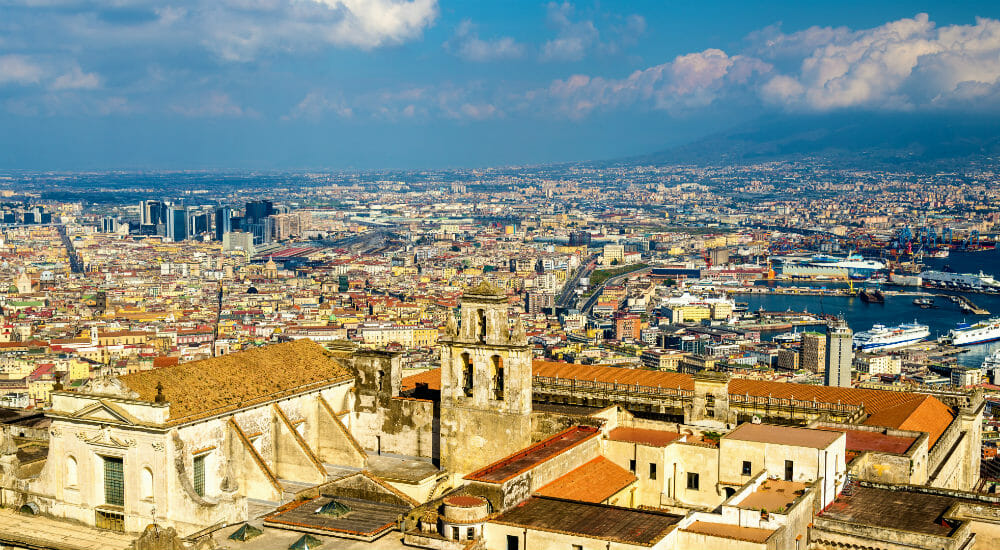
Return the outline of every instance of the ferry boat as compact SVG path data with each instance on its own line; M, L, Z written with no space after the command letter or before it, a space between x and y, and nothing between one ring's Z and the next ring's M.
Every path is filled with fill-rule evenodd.
M856 333L853 338L853 346L860 351L869 351L893 349L917 343L927 338L930 334L929 326L915 323L905 323L895 327L890 327L880 324L875 324L871 330Z
M942 337L942 342L957 346L970 345L987 342L1000 339L1000 317L990 319L978 322L972 325L965 323L959 323L955 329L950 330L948 334Z

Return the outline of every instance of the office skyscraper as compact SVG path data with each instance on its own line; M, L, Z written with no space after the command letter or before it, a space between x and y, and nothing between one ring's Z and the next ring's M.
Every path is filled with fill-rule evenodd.
M222 241L225 234L233 231L232 218L232 209L227 206L222 207L217 207L215 210L215 236L217 241Z
M166 224L167 237L176 242L184 241L188 238L189 218L189 213L186 207L180 206L171 206L168 210Z
M826 369L824 380L825 386L851 387L851 368L853 360L852 338L853 333L845 321L839 320L828 326L826 342Z

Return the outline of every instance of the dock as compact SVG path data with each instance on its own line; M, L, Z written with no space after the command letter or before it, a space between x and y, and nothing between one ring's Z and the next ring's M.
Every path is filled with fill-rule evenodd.
M962 295L958 295L953 298L958 304L960 308L963 312L979 315L988 315L991 313L987 310L979 307L966 297Z

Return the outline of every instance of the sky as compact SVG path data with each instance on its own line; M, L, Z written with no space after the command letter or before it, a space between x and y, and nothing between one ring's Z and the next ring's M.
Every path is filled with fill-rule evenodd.
M397 0L0 0L0 170L218 169L231 170L429 168L500 166L607 159L653 152L761 118L866 111L880 113L989 115L1000 114L1000 2L848 1L827 2L675 1L584 2Z

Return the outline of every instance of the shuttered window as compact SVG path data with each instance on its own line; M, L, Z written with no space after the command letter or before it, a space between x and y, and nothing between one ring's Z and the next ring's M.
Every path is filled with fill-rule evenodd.
M195 492L200 496L205 496L205 461L206 455L195 456L193 460L193 480Z
M110 505L119 506L124 506L124 488L123 459L119 457L104 457L104 476L105 502Z

